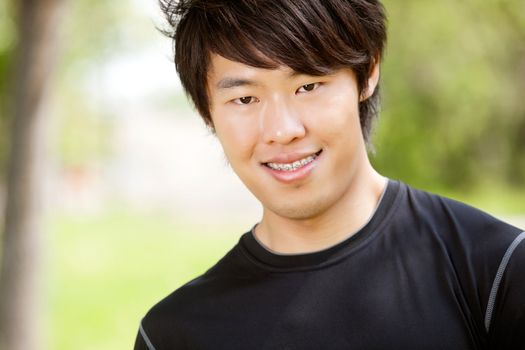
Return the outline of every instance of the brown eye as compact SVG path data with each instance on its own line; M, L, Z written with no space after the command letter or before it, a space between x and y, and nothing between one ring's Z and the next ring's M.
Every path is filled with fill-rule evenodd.
M257 100L255 97L251 96L246 96L244 97L238 98L233 100L232 102L238 105L246 105L251 104L257 102Z
M306 91L311 91L315 88L315 84L313 83L309 84L307 84L302 86L302 88Z
M321 83L309 83L311 84L306 84L300 87L297 91L299 93L311 92L312 91L316 89L320 84Z

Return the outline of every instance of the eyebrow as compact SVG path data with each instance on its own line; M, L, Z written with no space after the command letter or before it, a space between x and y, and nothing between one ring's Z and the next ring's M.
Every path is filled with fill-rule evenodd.
M219 81L216 85L217 88L221 90L228 89L245 86L252 86L257 87L262 85L256 81L248 79L231 77L225 77ZM288 73L289 78L294 78L298 76L305 74L300 72L298 72L293 70Z
M260 84L255 81L247 79L239 78L226 77L226 78L221 79L216 85L217 88L222 90L223 89L229 89L237 87L246 86L259 86Z

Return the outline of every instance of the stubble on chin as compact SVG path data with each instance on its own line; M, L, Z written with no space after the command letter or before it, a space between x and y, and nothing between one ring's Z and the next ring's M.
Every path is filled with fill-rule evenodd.
M314 199L308 198L296 200L295 202L284 203L284 202L279 203L268 209L274 215L283 219L294 220L311 220L323 214L329 207L329 199L324 197Z

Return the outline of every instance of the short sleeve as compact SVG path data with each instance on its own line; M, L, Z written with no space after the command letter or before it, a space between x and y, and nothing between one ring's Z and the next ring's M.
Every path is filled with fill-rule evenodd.
M525 231L513 241L502 260L500 267L496 276L491 294L494 294L492 306L489 298L489 304L487 308L488 313L486 323L488 330L491 347L491 349L525 349ZM498 277L500 280L498 284Z

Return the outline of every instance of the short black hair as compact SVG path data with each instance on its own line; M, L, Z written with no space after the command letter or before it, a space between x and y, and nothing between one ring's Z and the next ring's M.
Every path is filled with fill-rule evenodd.
M374 66L383 54L386 37L386 18L384 8L379 0L166 0L160 0L160 5L170 27L164 32L174 40L175 64L184 89L208 126L213 127L210 111L207 82L211 53L217 54L231 60L255 67L272 69L284 65L300 73L312 75L323 75L340 68L351 68L356 75L360 95L367 86L368 78ZM360 122L364 138L368 143L373 119L378 115L379 91L378 86L373 95L359 103Z

